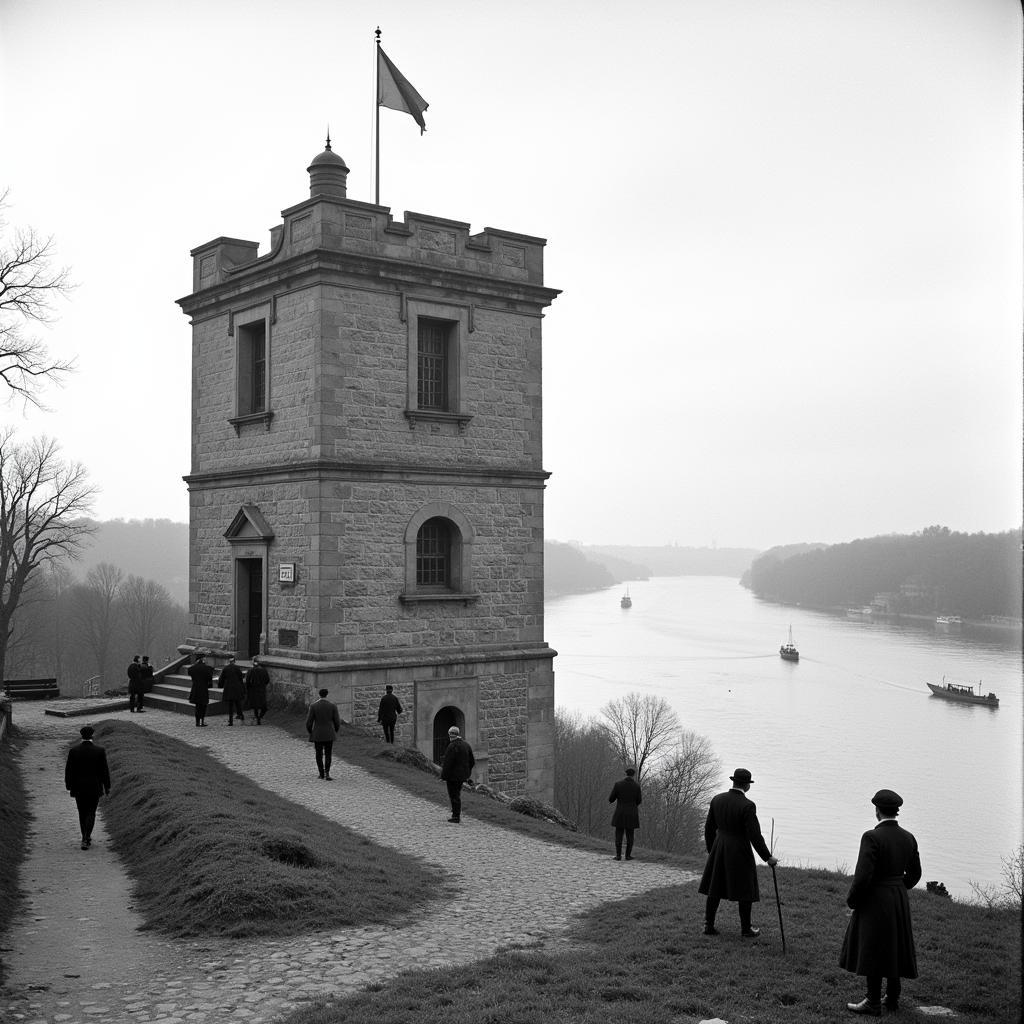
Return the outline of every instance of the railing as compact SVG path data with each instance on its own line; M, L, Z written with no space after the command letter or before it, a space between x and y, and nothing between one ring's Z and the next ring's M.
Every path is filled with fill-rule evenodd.
M86 680L83 686L83 696L90 697L96 697L100 695L101 678L98 674Z

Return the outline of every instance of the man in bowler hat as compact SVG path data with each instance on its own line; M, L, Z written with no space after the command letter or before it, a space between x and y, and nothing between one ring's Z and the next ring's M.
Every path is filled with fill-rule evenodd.
M867 997L860 1002L846 1004L849 1010L858 1014L878 1017L882 1015L882 978L886 978L885 1007L892 1012L898 1010L902 978L917 978L916 953L912 929L908 892L921 879L922 871L916 838L897 823L896 818L904 800L892 790L882 789L872 797L877 825L862 835L856 867L846 903L853 910L843 942L839 964L849 972L866 977Z
M698 891L707 896L704 935L719 935L714 922L722 898L738 903L742 937L757 938L761 931L751 924L752 903L759 901L759 888L753 850L772 867L778 863L764 841L756 813L756 806L746 795L753 781L750 770L738 767L730 778L734 785L729 791L716 795L711 801L705 827L705 840L708 857Z
M110 795L110 778L105 749L93 742L94 729L91 725L80 728L81 741L69 750L65 770L65 787L76 801L81 832L81 850L90 849L96 813L101 794Z
M319 698L311 704L307 714L306 727L310 740L314 745L316 763L320 779L332 781L330 771L332 763L333 743L340 728L341 721L337 706L326 699L329 691L323 688L318 691Z
M615 860L621 860L624 834L626 842L625 859L631 861L634 838L634 830L640 828L638 807L642 801L641 787L634 778L636 771L632 766L625 769L625 777L614 784L609 799L609 803L616 803L611 822L615 829Z

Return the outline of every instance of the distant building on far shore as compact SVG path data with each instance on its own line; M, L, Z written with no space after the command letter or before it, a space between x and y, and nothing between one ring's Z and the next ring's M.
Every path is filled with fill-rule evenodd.
M553 790L554 651L544 641L542 412L541 327L543 311L559 293L543 285L544 239L491 228L472 235L466 223L411 212L395 222L387 208L347 198L348 167L328 145L309 165L310 197L284 210L262 257L255 242L221 236L193 250L193 293L178 302L192 323L192 464L186 480L190 496L189 638L183 649L212 648L215 663L232 652L245 661L259 652L280 692L304 701L326 686L349 721L375 728L378 700L391 683L405 708L396 739L436 759L446 743L448 727L458 725L476 750L477 778L498 788L550 801Z

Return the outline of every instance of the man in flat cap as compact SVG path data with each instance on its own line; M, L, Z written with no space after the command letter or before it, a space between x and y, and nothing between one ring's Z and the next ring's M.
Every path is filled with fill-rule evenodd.
M895 821L903 799L892 790L882 789L872 799L878 824L862 835L855 871L846 902L853 912L843 941L839 965L852 973L866 977L867 997L858 1003L847 1003L848 1010L858 1014L879 1017L882 1013L882 978L888 980L884 1002L888 1011L898 1010L902 978L916 978L918 972L907 891L921 879L922 871L916 838Z
M640 827L638 807L642 802L642 790L635 778L636 769L628 766L625 770L625 777L614 784L608 802L616 804L611 823L615 830L615 860L622 860L623 836L626 841L626 860L633 860L632 853L634 842L634 831Z
M448 731L449 741L442 758L441 780L445 782L451 806L451 817L447 820L452 823L461 823L461 792L464 782L470 780L476 762L470 744L461 737L458 726L451 726Z
M76 801L81 832L81 850L90 849L96 813L101 794L110 795L110 778L105 749L93 742L94 729L91 725L80 728L81 742L69 749L65 771L65 787Z
M734 785L729 791L716 795L711 802L705 826L705 840L708 857L698 891L707 896L704 935L719 935L714 925L719 904L722 898L738 903L741 931L743 938L757 938L761 931L751 924L752 903L759 901L759 888L753 850L772 867L778 863L764 841L756 813L756 805L745 796L753 781L750 770L738 767L730 778Z

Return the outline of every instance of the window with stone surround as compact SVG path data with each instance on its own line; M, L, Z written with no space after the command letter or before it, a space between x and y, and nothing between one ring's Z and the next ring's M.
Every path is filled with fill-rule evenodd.
M253 422L269 424L272 414L270 406L269 379L270 352L267 316L254 316L250 313L246 318L236 317L233 324L235 340L236 393L235 416L230 419L237 432L242 425Z
M450 502L436 501L423 506L408 522L405 535L406 557L405 588L399 598L404 603L457 600L466 603L477 600L479 596L472 588L472 550L475 533L467 517Z
M405 414L411 430L422 424L451 424L463 431L472 418L464 406L467 365L467 337L470 330L469 307L409 298L403 299L403 314L407 327L408 363L408 390Z

